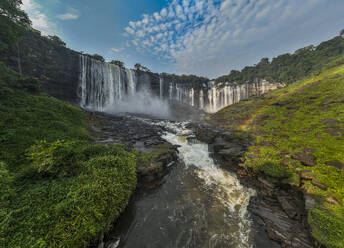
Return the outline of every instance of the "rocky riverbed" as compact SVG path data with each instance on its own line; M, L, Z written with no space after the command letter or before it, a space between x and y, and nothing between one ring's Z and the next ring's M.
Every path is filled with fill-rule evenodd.
M242 185L246 187L255 189L256 195L251 197L247 207L251 225L250 240L243 246L236 244L236 247L303 247L307 248L316 247L310 235L306 220L303 195L298 190L283 184L276 186L253 174L244 170L239 166L242 156L253 139L250 135L216 128L203 122L188 123L188 127L194 134L184 137L191 140L196 134L197 139L209 145L210 155L220 167L236 174ZM181 174L177 171L182 171L178 157L178 150L180 146L166 141L161 134L169 130L167 126L161 125L154 125L136 117L106 115L102 113L90 113L89 129L95 143L109 143L126 144L129 149L134 149L144 153L155 154L147 161L139 163L137 171L138 179L138 189L130 205L111 233L99 247L135 247L135 242L127 241L131 236L129 230L135 229L132 222L139 223L144 221L132 213L144 215L154 206L147 204L147 198L154 202L173 200L173 195L177 193L173 191L171 198L166 197L165 193L171 194L171 187L186 183L181 179L185 173L190 176L191 171L185 171ZM119 236L126 237L126 245L121 245ZM170 207L160 203L155 205L162 209ZM163 217L163 213L158 211L157 216ZM191 190L195 190L196 185L192 183ZM181 188L179 194L186 189ZM226 246L213 246L217 247L228 247ZM142 229L142 234L146 233ZM198 237L197 241L202 240ZM168 225L164 223L160 225Z

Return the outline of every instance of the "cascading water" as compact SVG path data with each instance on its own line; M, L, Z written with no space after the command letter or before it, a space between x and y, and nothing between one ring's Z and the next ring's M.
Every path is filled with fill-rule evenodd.
M125 223L121 223L118 232L114 233L115 239L114 243L121 247L129 248L144 247L158 248L163 247L167 248L182 247L213 248L253 248L253 233L247 209L250 197L255 194L254 190L242 186L236 176L219 168L209 155L208 145L198 142L186 127L188 122L178 123L167 121L160 122L138 119L152 125L158 125L169 131L161 135L164 139L174 145L178 146L179 156L182 162L175 166L165 180L164 184L152 192L145 194L136 200L132 210L133 214L124 218Z
M138 91L138 81L135 70L125 69L114 64L101 62L85 55L80 55L80 75L79 79L80 83L80 93L81 105L82 107L90 110L111 113L115 113L126 112L152 115L160 117L169 117L169 104L153 94L149 86Z

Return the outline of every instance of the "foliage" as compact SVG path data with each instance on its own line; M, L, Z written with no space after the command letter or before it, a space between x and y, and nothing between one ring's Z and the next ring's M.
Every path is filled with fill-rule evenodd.
M171 82L178 83L179 85L183 85L187 87L192 87L196 88L201 87L206 87L209 81L209 79L204 77L200 77L193 75L180 75L161 73L162 76L166 81Z
M88 55L91 56L93 58L102 62L105 62L105 60L101 55L97 54L92 54L94 55Z
M66 43L59 38L58 36L54 35L52 36L48 36L49 39L55 44L59 46L66 47Z
M69 176L76 175L80 167L79 162L81 158L80 154L77 150L78 146L80 146L80 143L75 141L66 141L58 140L52 143L49 143L45 141L39 141L29 149L28 155L29 159L33 162L33 166L38 170L38 172L44 175L46 174L52 176Z
M339 36L322 43L316 47L312 45L298 50L293 54L289 54L289 53L281 55L275 58L270 62L268 58L263 58L257 65L245 67L241 72L233 70L229 75L222 76L216 79L217 82L244 83L248 81L251 82L257 79L265 79L272 82L289 83L299 80L310 75L323 66L344 53L344 40Z
M337 248L344 247L344 212L338 219L338 215L333 215L330 210L323 208L317 208L311 210L308 215L308 220L312 228L312 235L318 240L329 248Z
M122 68L125 66L123 62L121 61L115 60L113 60L109 63L117 65Z
M26 81L18 74L10 70L0 63L0 212L0 247L84 247L99 238L101 233L109 229L110 225L125 208L136 184L136 158L134 154L126 151L123 146L107 145L91 145L87 143L89 138L85 128L85 114L79 109L39 92L32 94L22 83Z
M31 23L29 19L27 14L22 10L20 8L21 3L22 5L22 0L1 0L0 3L0 15L8 17L10 19L17 24L18 24L22 26L27 26Z
M26 13L20 9L20 5L22 4L21 0L1 0L0 3L0 52L4 52L8 50L8 47L14 43L20 38L21 38L25 31L30 25L30 21Z
M260 97L254 97L230 106L209 117L212 122L223 127L245 130L256 136L256 142L248 148L243 166L257 173L261 173L269 177L280 177L284 172L293 174L289 183L295 186L300 186L299 173L303 170L308 170L316 182L328 186L327 191L316 186L309 181L303 181L302 187L304 191L315 196L319 201L316 209L311 210L309 217L309 223L314 237L327 247L344 247L343 241L344 211L344 175L343 171L334 166L327 165L327 161L339 161L344 163L344 107L343 103L344 95L344 72L343 57L331 62L323 68L321 73L291 84L285 88L279 89ZM309 154L315 157L316 166L306 166L292 157L296 153ZM339 202L338 206L327 202L327 197L333 197ZM281 105L273 104L277 102L285 102Z
M139 71L150 72L152 72L146 67L141 65L141 64L138 63L134 65L135 70Z
M344 30L343 28L340 32L340 36L343 37L344 37Z

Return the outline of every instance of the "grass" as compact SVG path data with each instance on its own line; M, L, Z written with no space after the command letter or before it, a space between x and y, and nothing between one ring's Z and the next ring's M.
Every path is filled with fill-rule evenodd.
M336 160L344 163L344 66L335 60L323 71L303 80L290 85L285 88L276 90L261 97L253 97L248 100L228 107L209 117L211 122L222 127L238 129L248 131L256 137L254 145L250 146L245 156L242 166L275 181L282 177L288 179L288 183L300 187L309 194L313 195L317 202L316 208L309 210L309 223L311 227L313 236L321 243L332 248L344 247L344 171L334 166L328 166L327 162ZM298 153L314 158L316 166L306 166L294 157ZM305 181L300 185L299 173L303 170L307 170L314 177L312 181ZM322 189L314 184L326 185L327 190ZM336 200L340 205L331 203L328 198Z
M111 224L125 208L136 185L136 157L134 153L128 152L122 146L106 145L88 145L90 138L86 129L86 117L82 110L46 95L40 92L38 81L31 78L24 78L7 68L4 64L0 62L0 219L0 247L84 247L97 240L103 232L109 229Z

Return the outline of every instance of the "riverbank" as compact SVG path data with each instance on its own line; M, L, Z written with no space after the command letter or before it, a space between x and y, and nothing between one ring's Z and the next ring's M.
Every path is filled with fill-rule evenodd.
M255 236L254 234L256 247L269 247L264 244L266 237L276 242L276 247L296 247L301 248L305 247L309 248L317 246L311 236L307 221L303 195L297 188L292 187L288 184L282 183L274 185L262 177L258 177L253 171L246 171L238 164L242 163L242 158L254 140L249 133L232 130L218 128L212 125L202 124L192 126L198 139L209 144L209 148L214 158L221 167L236 174L242 184L255 189L257 193L249 202L248 209L253 219Z
M238 175L252 175L266 188L270 188L273 192L277 188L287 188L299 193L307 214L302 216L303 221L319 244L333 248L344 247L343 238L344 230L343 194L344 182L343 163L344 159L343 134L343 96L344 69L341 58L328 65L323 71L303 80L267 94L261 97L255 97L228 107L206 118L212 125L222 128L226 131L232 130L253 136L252 142L247 146L242 158L238 163ZM225 149L218 153L223 156L230 151ZM283 201L280 196L278 200L279 205L283 206ZM286 202L291 202L288 196ZM292 204L297 206L297 202Z

